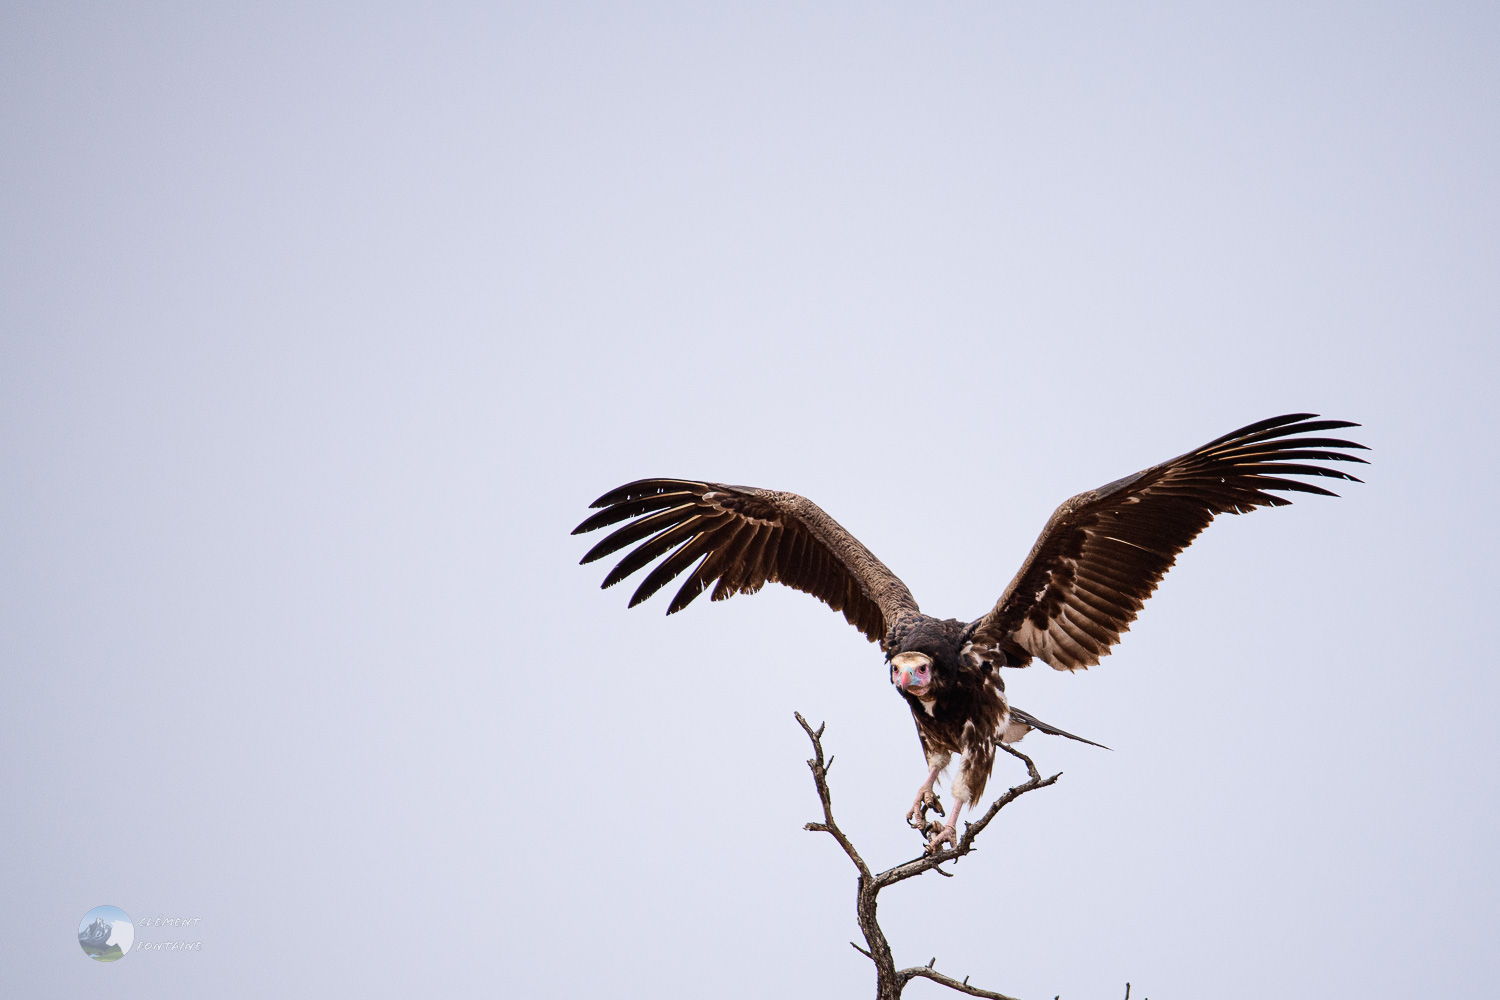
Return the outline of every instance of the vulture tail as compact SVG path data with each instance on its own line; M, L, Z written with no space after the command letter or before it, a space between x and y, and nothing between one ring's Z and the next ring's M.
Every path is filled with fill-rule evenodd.
M1112 749L1103 745L1060 729L1042 721L1013 706L1010 709L1010 723L1002 736L1002 742L1011 743L1019 741L1026 733L1033 729L1052 735L1060 736L1105 749Z

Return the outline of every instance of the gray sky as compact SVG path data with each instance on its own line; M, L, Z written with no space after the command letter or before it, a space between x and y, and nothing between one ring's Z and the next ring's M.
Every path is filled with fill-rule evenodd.
M1184 556L1113 657L1077 677L1038 667L1009 676L1015 703L1115 751L1032 736L1024 746L1063 781L1009 811L953 879L905 884L881 898L896 954L1025 998L1172 998L1489 996L1497 976L1495 644L1496 329L1500 314L1500 16L1491 4L989 4L289 6L7 5L0 13L0 452L1 655L0 980L14 995L89 997L415 995L868 997L871 969L853 950L852 870L829 840L800 830L816 809L794 710L827 723L837 815L873 864L903 861L918 845L900 819L924 770L911 723L875 648L811 598L780 589L663 618L664 597L630 612L568 532L600 492L647 474L701 477L798 491L816 499L907 580L928 613L974 618L998 597L1055 503L1261 417L1301 409L1359 421L1375 461L1363 486L1217 524ZM197 917L201 953L146 952L103 967L81 955L73 928L102 902L143 917ZM173 927L137 927L138 942L185 937Z

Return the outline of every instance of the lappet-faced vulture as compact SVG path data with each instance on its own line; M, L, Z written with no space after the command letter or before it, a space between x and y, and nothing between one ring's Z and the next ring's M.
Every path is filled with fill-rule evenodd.
M625 522L582 557L585 564L634 546L603 579L607 589L658 560L628 602L634 606L686 573L666 612L677 613L710 588L712 601L754 592L772 581L811 594L838 612L886 653L892 684L912 710L929 769L907 819L922 828L928 808L943 812L932 788L955 755L961 757L946 823L932 832L928 850L954 843L960 810L983 795L998 743L1016 742L1032 729L1080 740L1008 704L999 668L1028 666L1034 658L1069 672L1098 664L1119 640L1174 562L1216 515L1290 504L1283 491L1336 496L1330 490L1285 476L1359 479L1314 461L1364 462L1349 452L1364 446L1322 434L1357 424L1291 413L1250 424L1175 458L1068 499L1052 515L1023 564L992 609L972 623L923 615L907 586L856 538L810 501L797 494L694 480L641 479L606 493L591 505L601 509L573 530L577 534Z

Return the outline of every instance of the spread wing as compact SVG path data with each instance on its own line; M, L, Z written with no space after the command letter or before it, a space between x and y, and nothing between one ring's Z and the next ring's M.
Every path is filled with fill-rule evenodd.
M971 642L1010 650L1014 662L1015 646L1059 669L1075 670L1097 664L1124 633L1182 550L1220 513L1243 513L1262 506L1285 506L1292 501L1266 491L1288 491L1337 496L1325 488L1281 476L1321 476L1360 482L1354 476L1306 461L1365 461L1340 449L1364 449L1362 445L1336 438L1300 436L1357 425L1350 422L1314 419L1317 414L1290 414L1253 423L1179 457L1065 501L1052 516L1027 559L993 609L971 626Z
M771 581L811 594L837 611L872 641L881 641L889 628L901 618L919 612L908 587L850 533L809 500L795 494L697 481L646 479L627 484L600 497L590 506L602 509L574 529L574 535L628 521L593 547L580 562L587 564L635 544L604 579L603 588L611 587L664 555L633 594L628 606L639 604L684 572L688 575L668 607L668 615L681 610L712 585L712 600L723 600L737 593L754 593Z

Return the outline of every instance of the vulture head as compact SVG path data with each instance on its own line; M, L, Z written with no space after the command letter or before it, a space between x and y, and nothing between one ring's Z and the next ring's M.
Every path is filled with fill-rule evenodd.
M923 623L909 630L889 657L892 683L903 693L920 700L940 697L946 688L957 682L960 669L960 639L964 625L955 621L934 621Z
M920 699L930 696L936 676L933 660L929 655L919 652L900 652L891 657L891 681L902 692Z

